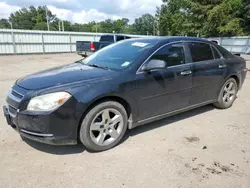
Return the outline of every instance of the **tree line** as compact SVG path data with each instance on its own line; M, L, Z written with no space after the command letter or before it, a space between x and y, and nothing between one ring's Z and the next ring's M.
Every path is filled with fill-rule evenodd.
M51 31L55 31L62 30L62 21L64 30L65 31L86 32L121 33L145 35L153 35L174 36L181 35L206 37L217 36L231 36L250 35L250 0L170 0L162 0L162 5L158 7L155 15L145 14L140 17L135 19L132 24L128 18L124 18L115 20L109 19L99 22L91 22L83 24L76 23L72 23L66 20L60 20L45 6L23 8L11 14L8 19L0 19L0 28L12 28L16 29L37 30L47 30L47 17Z
M83 24L76 23L72 23L67 20L61 20L49 10L48 10L46 6L40 6L36 8L33 5L28 8L23 8L15 12L10 14L9 19L0 19L0 28L5 29L10 29L11 27L15 29L36 30L47 30L47 18L48 16L49 27L51 31L58 31L64 29L64 31L84 32L88 32L117 33L139 34L142 35L153 35L157 28L151 24L155 21L155 17L153 15L149 14L142 15L140 18L136 18L133 24L129 24L130 20L128 18L124 18L115 20L109 19L99 22L91 22ZM47 11L47 17L45 16Z
M250 0L183 0L163 0L163 4L159 8L158 6L156 16L159 21L159 29L161 35L178 35L201 36L207 37L214 36L235 36L250 35Z

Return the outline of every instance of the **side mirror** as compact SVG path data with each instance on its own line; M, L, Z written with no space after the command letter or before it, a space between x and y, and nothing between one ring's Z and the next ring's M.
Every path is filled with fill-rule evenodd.
M143 71L149 71L159 69L165 69L166 67L166 62L162 60L153 59L151 60L144 66L142 68Z

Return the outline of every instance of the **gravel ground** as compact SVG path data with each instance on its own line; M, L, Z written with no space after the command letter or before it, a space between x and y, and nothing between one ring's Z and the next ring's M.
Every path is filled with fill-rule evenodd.
M250 188L250 101L250 78L248 74L243 88L233 107L227 110L217 110L210 105L137 128L128 132L123 143L111 150L100 153L88 153L81 145L71 146L50 146L29 141L24 142L15 131L8 127L1 112L0 118L0 188L33 187L39 188L52 187L77 187L96 188L117 187L150 188L154 187L161 188L179 187L190 188ZM54 55L10 56L0 56L0 63L0 106L4 104L8 89L16 79L30 73L58 65L70 63L80 57L74 54Z

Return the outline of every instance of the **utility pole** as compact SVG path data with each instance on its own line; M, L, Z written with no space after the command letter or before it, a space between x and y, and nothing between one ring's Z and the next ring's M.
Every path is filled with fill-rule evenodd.
M61 30L61 26L60 23L61 25L60 21L60 19L58 23L59 29L60 32Z
M155 37L155 21L154 19L153 26L153 34Z
M9 21L10 27L11 25L11 30L13 30L13 25L11 21Z
M47 26L49 32L50 30L50 29L48 17L48 10L46 5L45 8L46 12Z
M62 19L62 30L64 33L64 21Z

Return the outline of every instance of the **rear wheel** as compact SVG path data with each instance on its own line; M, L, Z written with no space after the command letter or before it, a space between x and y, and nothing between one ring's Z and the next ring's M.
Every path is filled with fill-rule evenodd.
M230 108L233 104L237 96L238 88L238 86L236 80L233 78L229 78L222 87L220 93L218 97L218 102L214 103L214 106L221 109L225 109Z
M123 137L127 129L127 125L128 117L125 109L120 103L112 101L108 101L99 104L92 108L87 114L83 120L81 125L80 132L80 140L89 150L94 151L102 151L107 150L117 145Z

